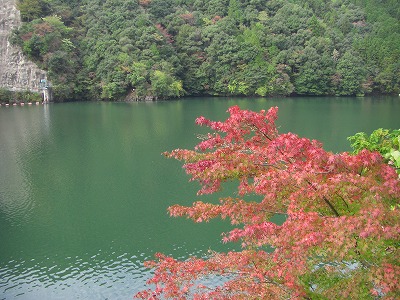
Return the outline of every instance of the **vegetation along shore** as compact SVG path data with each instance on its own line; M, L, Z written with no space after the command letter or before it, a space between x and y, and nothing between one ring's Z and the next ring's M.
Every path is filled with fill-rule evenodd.
M331 95L400 94L400 9L397 0L337 0L333 1L309 0L212 0L208 1L188 0L45 0L19 0L17 5L24 23L13 34L12 43L21 47L23 53L45 70L53 86L55 102L80 99L91 100L150 100L199 95L228 96Z

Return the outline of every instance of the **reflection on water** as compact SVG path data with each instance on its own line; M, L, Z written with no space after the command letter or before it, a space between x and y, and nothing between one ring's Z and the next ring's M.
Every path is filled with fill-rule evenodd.
M143 268L143 261L153 259L145 253L122 253L111 248L107 251L100 251L93 255L85 254L84 256L66 257L51 256L40 259L34 258L27 260L11 260L0 267L0 292L0 299L88 299L131 299L136 292L142 289L152 274L151 270ZM223 279L223 277L210 277L203 279L201 283L210 287L219 285ZM199 250L189 254L185 248L181 246L175 250L187 252L181 259L191 256L201 257L205 255L204 250Z
M183 259L193 255L202 256L209 250L227 250L237 245L222 245L220 234L230 228L226 222L215 221L205 224L194 224L189 220L168 218L166 207L176 203L187 205L196 200L217 201L218 196L196 197L197 184L189 184L179 162L166 159L160 155L164 151L180 148L192 148L198 141L196 136L207 129L196 127L193 120L200 115L215 120L226 119L228 106L238 105L245 109L259 110L279 106L278 124L283 132L291 131L322 141L328 150L337 151L350 150L346 137L360 131L370 132L378 127L399 128L400 100L396 97L357 99L351 98L241 99L192 99L154 103L72 103L41 106L0 108L0 299L130 299L144 284L151 274L143 268L143 261L152 258L156 252L163 252ZM209 284L214 285L222 279L210 277ZM226 188L228 195L231 186L227 184Z
M135 290L141 288L149 276L149 272L143 268L142 263L147 257L143 254L134 255L126 253L119 254L111 250L106 253L100 252L89 257L46 257L39 261L35 258L28 261L22 260L12 260L0 268L0 291L4 292L0 295L0 299L123 299L130 299Z

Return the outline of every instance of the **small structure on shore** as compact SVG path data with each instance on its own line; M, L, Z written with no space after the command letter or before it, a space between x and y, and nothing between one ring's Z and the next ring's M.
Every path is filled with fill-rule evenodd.
M43 104L46 104L53 100L52 99L51 83L46 80L44 78L40 80L39 86L41 89L42 90Z

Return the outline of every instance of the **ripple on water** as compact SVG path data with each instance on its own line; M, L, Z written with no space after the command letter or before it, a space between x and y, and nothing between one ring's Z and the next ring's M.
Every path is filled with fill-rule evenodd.
M53 257L44 257L41 261L37 259L27 260L18 260L14 258L0 268L0 299L36 300L79 299L131 299L135 293L145 288L145 283L152 275L152 271L143 266L143 261L150 259L149 254L141 253L129 253L103 250L93 255L77 256L68 256L61 258L57 255ZM214 287L222 283L226 278L211 276L204 279L201 283L210 287ZM195 255L199 257L206 255L203 250L196 250L186 254L186 258ZM177 246L181 251L183 246Z
M142 254L133 255L126 253L118 253L114 252L109 254L103 253L106 256L97 254L85 257L68 257L55 261L46 257L40 262L37 261L11 260L5 265L0 267L0 299L28 299L30 300L41 299L131 299L136 292L143 288L146 281L151 275L150 271L144 268L141 260L136 259Z
M0 180L3 184L0 191L0 211L3 217L7 220L14 226L19 226L29 220L35 207L35 203L33 197L32 179L35 175L30 168L32 161L43 155L43 145L40 137L32 133L32 131L38 131L36 120L29 120L28 124L22 125L16 121L12 131L1 131L2 142L4 143L4 147L0 147L1 157L0 169L6 172L0 172Z

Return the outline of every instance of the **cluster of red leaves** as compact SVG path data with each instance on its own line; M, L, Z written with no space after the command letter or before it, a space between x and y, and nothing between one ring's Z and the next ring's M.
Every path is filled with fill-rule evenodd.
M157 24L155 25L159 32L163 35L167 42L171 44L172 42L173 44L173 40L172 35L170 35L163 25L159 24Z
M45 22L37 24L34 25L34 30L35 34L41 37L44 37L45 35L54 31L54 28L49 24Z
M222 19L222 17L218 15L217 15L213 17L211 21L212 21L213 24L217 23L218 21Z
M233 225L241 225L223 236L224 242L241 241L243 250L239 252L214 253L207 259L193 258L183 262L159 254L156 261L147 262L146 265L155 269L154 277L148 282L156 286L154 291L149 290L138 293L136 297L146 299L169 297L176 299L255 299L308 298L316 290L315 283L304 279L321 265L326 267L325 276L342 277L337 287L331 284L328 289L331 298L343 298L353 289L352 282L360 282L369 289L370 295L394 299L399 292L399 279L398 242L400 233L399 214L400 185L398 176L393 168L383 162L382 157L377 153L363 151L356 155L345 153L336 154L325 151L320 143L289 133L280 135L276 129L277 107L258 112L247 111L235 106L229 109L230 117L224 122L211 121L203 117L197 118L196 123L210 128L215 132L209 134L192 150L177 149L164 155L184 161L184 168L191 179L201 183L199 194L213 193L219 190L222 183L228 180L237 180L239 195L259 195L262 199L258 201L247 201L235 198L222 198L219 204L196 202L190 208L176 205L169 208L170 216L185 216L199 223L215 218L229 219ZM196 284L198 279L212 274L228 278L222 286L212 289ZM273 224L269 218L278 213L288 216L282 225ZM348 261L359 266L345 272L339 266ZM347 282L348 286L340 286ZM322 296L325 291L320 289Z
M152 1L150 0L139 0L139 4L144 7L146 7L150 5Z
M193 25L195 20L193 13L189 12L187 13L182 14L179 16L189 24Z

